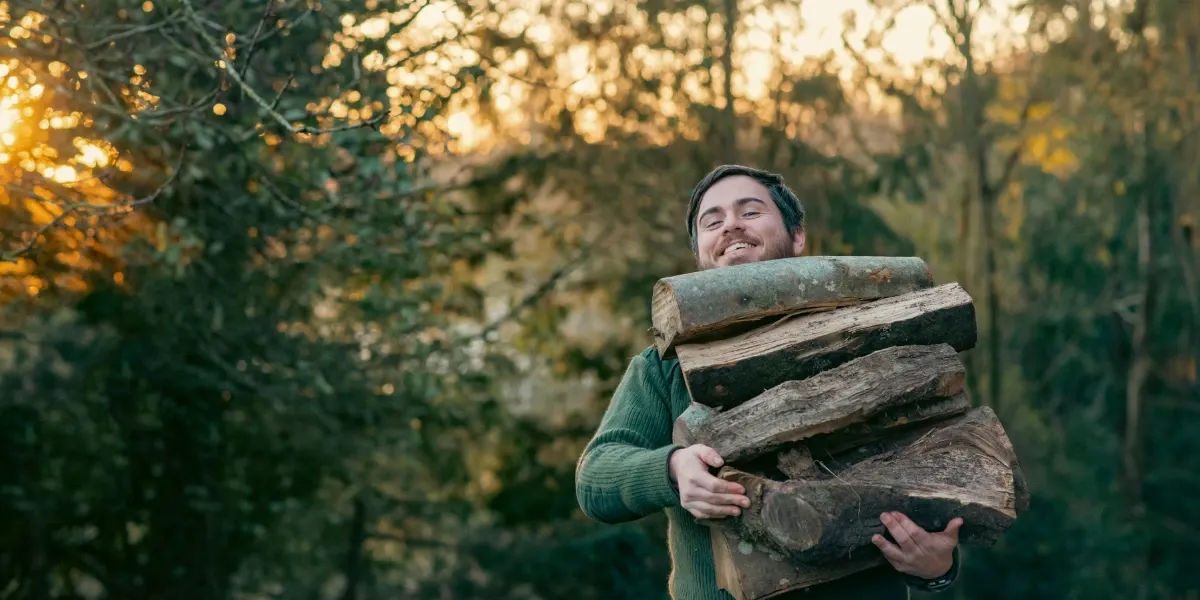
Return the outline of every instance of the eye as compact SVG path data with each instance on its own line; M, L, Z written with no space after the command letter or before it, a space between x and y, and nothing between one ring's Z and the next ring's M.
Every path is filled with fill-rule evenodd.
M753 211L748 211L742 215L745 217L748 217L757 216L761 214L759 211L755 211L751 210Z
M714 220L709 221L703 225L703 229L710 230L717 226L721 224L721 220Z

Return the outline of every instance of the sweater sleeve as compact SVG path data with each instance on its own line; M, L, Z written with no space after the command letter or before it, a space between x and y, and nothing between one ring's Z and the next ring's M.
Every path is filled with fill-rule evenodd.
M596 433L584 449L576 467L576 494L580 507L587 516L603 523L616 523L638 519L679 502L678 494L668 476L668 461L671 451L679 447L671 443L672 421L666 384L660 370L643 353L633 358L616 390Z

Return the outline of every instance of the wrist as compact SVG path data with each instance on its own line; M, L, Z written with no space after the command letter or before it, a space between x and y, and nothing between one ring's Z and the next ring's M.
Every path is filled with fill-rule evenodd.
M949 565L942 574L929 577L923 577L909 574L908 577L910 584L915 587L930 592L936 592L941 591L949 587L956 581L958 573L959 557L959 551L956 546L952 551Z
M667 456L667 472L669 481L673 487L677 489L676 463L674 458L681 447L676 446L670 450Z
M944 577L949 574L953 568L954 564L953 555L950 559L930 569L925 573L918 575L919 578L926 580L933 580Z

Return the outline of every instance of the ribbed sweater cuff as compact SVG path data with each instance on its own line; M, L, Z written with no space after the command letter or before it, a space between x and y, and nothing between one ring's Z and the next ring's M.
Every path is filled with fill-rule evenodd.
M678 493L670 481L668 460L670 455L679 446L669 445L664 447L640 453L629 462L629 493L631 502L650 510L646 512L679 504Z

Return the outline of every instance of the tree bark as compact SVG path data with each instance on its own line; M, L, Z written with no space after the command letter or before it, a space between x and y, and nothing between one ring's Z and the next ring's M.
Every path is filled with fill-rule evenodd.
M868 457L842 465L817 463L828 476L818 480L774 481L725 466L718 476L742 484L752 504L739 517L714 521L714 526L729 528L740 540L763 546L799 564L818 565L835 563L860 553L872 553L872 534L889 534L878 518L883 511L899 511L928 531L941 531L951 519L961 516L960 543L992 545L1028 506L1028 490L1014 450L994 412L986 406L956 418L880 443Z
M791 444L827 434L836 438L841 447L852 446L883 431L913 422L962 413L967 409L965 395L959 401L946 402L963 393L965 382L964 367L956 352L948 344L927 346L898 346L886 348L800 381L785 382L730 410L722 412L694 403L676 420L673 437L675 442L685 446L698 443L713 447L728 464L753 459ZM924 411L922 404L936 408Z
M932 275L924 259L909 257L795 257L700 271L661 279L654 287L652 301L652 321L656 347L663 358L675 357L675 345L716 340L752 329L772 317L821 311L904 294L934 286Z
M958 352L974 347L977 335L974 306L970 297L957 283L935 287L855 306L782 320L730 338L706 343L682 345L676 348L686 385L694 402L723 409L733 408L786 381L801 380L885 348L894 346L947 344Z

